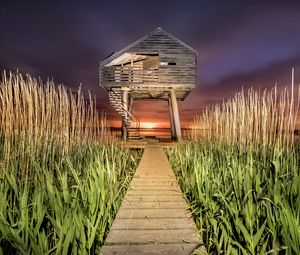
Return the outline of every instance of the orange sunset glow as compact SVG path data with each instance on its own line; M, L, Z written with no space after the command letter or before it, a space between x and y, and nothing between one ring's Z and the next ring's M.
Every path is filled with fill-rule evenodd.
M149 129L156 128L160 125L158 123L154 122L142 122L140 125L141 128L148 128Z

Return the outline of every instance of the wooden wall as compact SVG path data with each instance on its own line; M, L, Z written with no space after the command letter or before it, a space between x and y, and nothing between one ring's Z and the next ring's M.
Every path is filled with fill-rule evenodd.
M195 52L185 46L178 41L174 38L170 36L162 30L158 30L151 34L150 34L145 38L128 50L128 52L135 53L146 53L153 52L151 53L159 52L159 83L182 84L186 84L195 85L196 79L196 56Z
M131 53L144 55L151 54L159 54L158 58L150 55L142 61L138 61L144 65L142 65L143 71L141 74L141 78L128 80L126 85L131 85L129 83L140 82L142 78L142 83L151 83L155 82L158 86L161 84L168 84L171 86L177 86L184 85L194 87L196 82L196 66L197 56L195 51L161 29L156 29L156 30L139 40L124 51L120 51L120 54ZM151 73L156 76L151 79L151 74ZM102 72L108 68L104 66ZM117 80L122 83L122 78ZM119 67L116 67L117 70ZM113 68L111 67L107 69Z

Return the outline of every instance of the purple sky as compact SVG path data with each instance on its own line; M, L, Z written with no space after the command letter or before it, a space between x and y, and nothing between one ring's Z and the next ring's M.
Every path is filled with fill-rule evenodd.
M249 1L199 1L154 0L144 1L140 0L88 1L18 1L2 0L0 6L0 69L16 71L42 77L43 79L52 78L58 83L63 83L67 86L76 89L82 82L82 88L96 94L99 107L106 110L110 119L118 119L119 117L108 104L107 93L98 87L98 63L112 52L123 48L159 26L199 51L197 88L179 105L183 122L188 120L207 105L216 103L231 96L242 87L271 87L277 82L281 86L290 85L291 66L296 67L296 83L300 84L300 1L253 0ZM135 102L134 109L142 120L168 123L167 106L166 102Z

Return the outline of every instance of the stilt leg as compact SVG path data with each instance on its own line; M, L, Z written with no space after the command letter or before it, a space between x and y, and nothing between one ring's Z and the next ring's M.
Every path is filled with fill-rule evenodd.
M171 103L173 112L174 120L176 135L177 140L181 140L182 138L180 123L180 120L179 115L177 102L176 95L174 90L171 90L170 94L171 96Z
M128 112L131 113L132 113L133 99L131 96L129 99L129 103Z
M174 122L173 110L172 109L171 97L169 97L168 100L169 112L170 124L171 134L171 138L172 140L176 140L176 132Z
M127 89L124 89L122 92L122 98L123 108L122 125L122 138L125 142L127 139L128 132L127 130L127 126L128 116L129 118L127 111L128 113L128 93Z

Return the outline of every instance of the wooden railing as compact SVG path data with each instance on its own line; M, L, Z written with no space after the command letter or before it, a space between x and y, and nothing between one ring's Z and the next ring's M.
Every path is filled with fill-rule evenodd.
M153 83L158 82L158 69L144 69L136 67L118 67L114 66L112 67L107 67L102 69L101 76L101 82L120 82L139 83Z

